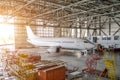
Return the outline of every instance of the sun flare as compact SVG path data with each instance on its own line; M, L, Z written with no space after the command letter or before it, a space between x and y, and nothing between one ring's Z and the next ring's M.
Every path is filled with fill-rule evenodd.
M9 44L14 43L14 25L4 24L4 18L0 18L0 44Z

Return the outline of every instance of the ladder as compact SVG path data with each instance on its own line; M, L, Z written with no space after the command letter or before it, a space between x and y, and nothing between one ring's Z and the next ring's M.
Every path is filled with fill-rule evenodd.
M111 51L105 51L104 56L104 62L105 66L108 71L108 77L112 80L116 80L116 76L115 67L115 58L114 54L115 54L113 50L109 50Z

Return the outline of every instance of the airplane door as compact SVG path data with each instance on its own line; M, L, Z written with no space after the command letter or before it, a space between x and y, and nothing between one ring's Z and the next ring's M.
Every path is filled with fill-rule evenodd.
M93 37L93 42L96 43L97 43L97 37Z

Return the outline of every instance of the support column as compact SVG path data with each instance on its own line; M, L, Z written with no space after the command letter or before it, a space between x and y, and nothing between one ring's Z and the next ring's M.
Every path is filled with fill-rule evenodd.
M75 28L75 38L77 38L77 28Z
M99 18L99 34L101 37L101 28L102 30L101 23L101 15Z
M111 35L111 18L109 16L109 35Z
M82 36L82 28L80 26L80 39Z
M106 19L101 25L101 32L105 35L107 35L102 29L106 22L107 22L108 18L106 18Z
M88 20L86 24L87 24L87 36L91 36L88 34L90 34L88 22Z
M96 21L97 17L94 17L95 21L94 19L94 34L93 35L97 36L97 32L96 25Z

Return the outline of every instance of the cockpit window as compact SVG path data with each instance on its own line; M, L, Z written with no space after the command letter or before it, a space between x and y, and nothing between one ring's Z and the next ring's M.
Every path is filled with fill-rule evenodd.
M106 37L102 37L102 40L107 40Z
M111 40L111 37L107 37L107 40Z
M93 42L97 43L97 37L93 37Z
M114 36L114 40L119 40L119 36Z

